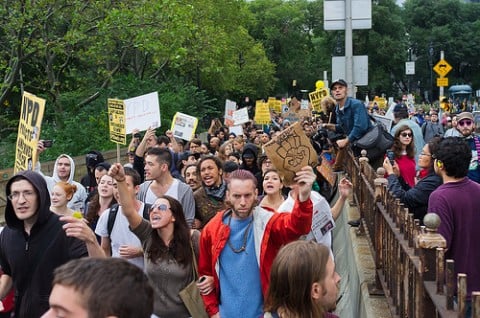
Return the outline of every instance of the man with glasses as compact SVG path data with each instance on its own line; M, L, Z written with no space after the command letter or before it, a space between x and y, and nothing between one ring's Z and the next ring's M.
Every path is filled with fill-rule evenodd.
M80 237L71 233L68 229L83 231L89 227L81 220L77 220L72 217L66 217L79 223L75 225L73 221L66 224L59 220L59 216L50 211L50 200L45 179L38 173L31 171L22 171L11 178L6 184L6 194L8 199L5 211L5 219L7 225L0 235L0 265L5 274L0 277L0 299L3 299L13 285L15 292L15 317L38 317L48 310L48 296L51 292L54 269L72 259L86 256L92 246L100 248L92 232L90 238L84 242L74 237Z
M468 144L471 150L471 154L472 156L467 176L472 180L480 184L480 166L479 162L480 144L480 137L475 135L475 124L473 114L469 112L461 112L457 117L457 125L456 127Z

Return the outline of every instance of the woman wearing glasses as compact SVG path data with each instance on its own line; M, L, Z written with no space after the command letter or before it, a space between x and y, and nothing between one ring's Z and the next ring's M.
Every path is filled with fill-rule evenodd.
M127 219L131 230L141 240L144 252L145 271L154 289L154 314L159 317L174 317L185 318L191 316L179 296L179 292L194 280L192 265L198 254L199 231L190 230L185 219L182 206L178 201L168 196L162 196L156 199L150 210L150 222L142 218L135 209L133 199L129 194L128 186L125 180L125 173L121 164L117 163L111 166L109 174L116 180L123 212ZM204 279L198 286L201 293L208 294L211 290L213 285L209 279Z
M434 158L432 158L432 154L437 150L440 139L440 137L433 137L423 148L419 156L418 166L422 169L423 173L421 173L422 177L415 186L407 190L405 190L402 186L398 176L394 172L394 168L391 164L388 158L385 159L383 165L388 176L388 188L409 210L409 212L414 214L414 218L422 221L427 211L429 196L436 188L442 184L442 180L440 176L436 175L434 171Z
M393 164L394 172L399 178L405 190L414 187L416 182L415 178L416 174L415 149L412 130L408 125L401 125L396 131L394 137L394 143L391 149L393 152L394 162Z

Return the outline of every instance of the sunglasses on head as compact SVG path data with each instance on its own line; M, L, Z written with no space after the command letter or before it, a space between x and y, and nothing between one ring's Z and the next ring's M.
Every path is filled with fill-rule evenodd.
M462 120L458 122L458 125L461 126L469 126L473 124L473 121L469 120Z
M411 137L414 135L411 133L401 133L400 135L403 137Z
M169 207L165 204L155 204L150 207L149 212L153 212L156 208L157 209L162 212L167 211Z

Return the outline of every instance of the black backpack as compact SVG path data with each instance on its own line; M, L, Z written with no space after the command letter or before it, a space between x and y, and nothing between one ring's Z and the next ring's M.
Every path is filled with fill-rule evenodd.
M113 204L110 209L108 219L107 226L108 236L110 237L119 207L119 205L117 204ZM149 220L149 212L151 205L152 204L145 203L144 205L143 214L143 218L147 220Z

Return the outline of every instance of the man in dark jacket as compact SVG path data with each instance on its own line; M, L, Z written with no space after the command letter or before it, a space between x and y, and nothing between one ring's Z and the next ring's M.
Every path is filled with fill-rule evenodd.
M48 299L52 288L53 273L54 269L72 259L88 256L85 243L78 239L66 235L58 216L50 211L50 197L47 189L47 185L42 175L32 171L23 171L12 177L8 182L6 188L6 194L8 199L5 211L5 219L7 225L0 235L0 264L5 274L0 278L0 299L4 297L13 284L15 291L15 317L39 317L49 309Z

